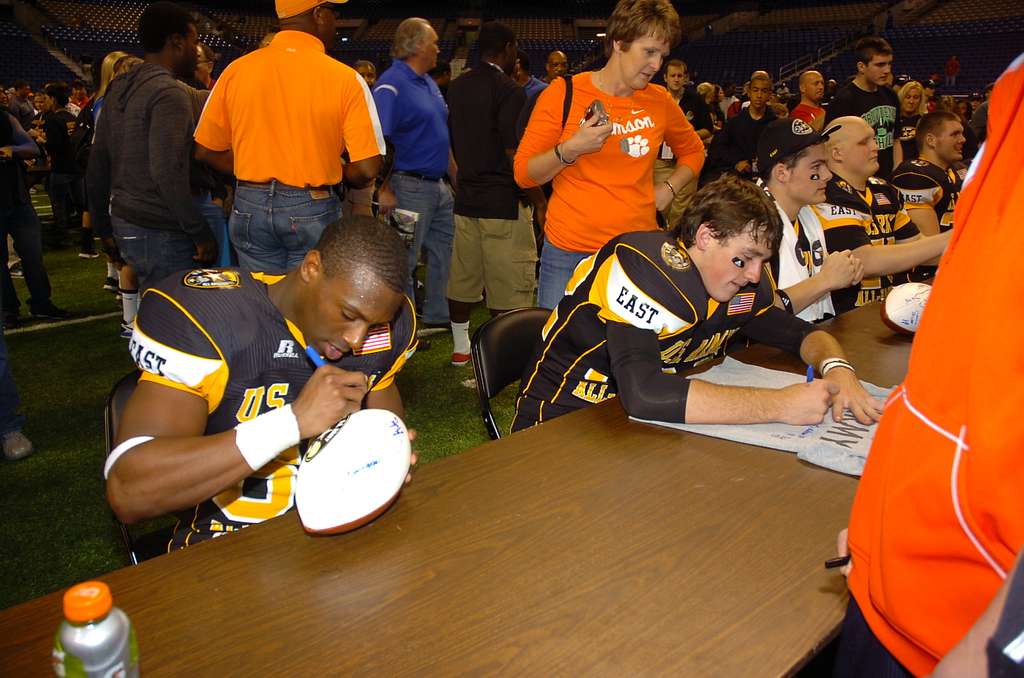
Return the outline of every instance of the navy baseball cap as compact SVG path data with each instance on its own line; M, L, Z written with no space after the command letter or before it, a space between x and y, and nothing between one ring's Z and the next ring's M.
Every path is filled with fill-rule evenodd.
M775 164L809 147L825 142L829 136L839 129L841 125L833 125L820 132L815 131L809 124L797 118L783 118L772 122L767 125L760 137L757 149L757 171L762 177Z

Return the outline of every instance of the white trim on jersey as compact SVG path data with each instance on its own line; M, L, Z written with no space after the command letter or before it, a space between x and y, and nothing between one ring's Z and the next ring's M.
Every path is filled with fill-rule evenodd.
M372 93L366 83L361 76L357 76L356 79L361 87L368 110L374 134L374 138L379 150L379 155L383 156L386 155L386 147L382 127L373 97ZM382 87L390 87L390 85L382 85ZM395 92L397 96L397 90Z

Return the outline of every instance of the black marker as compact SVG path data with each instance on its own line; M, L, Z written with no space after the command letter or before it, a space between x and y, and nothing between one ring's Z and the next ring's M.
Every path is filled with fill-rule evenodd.
M825 561L825 569L832 569L841 567L845 566L850 563L852 557L848 555L844 556L830 559Z

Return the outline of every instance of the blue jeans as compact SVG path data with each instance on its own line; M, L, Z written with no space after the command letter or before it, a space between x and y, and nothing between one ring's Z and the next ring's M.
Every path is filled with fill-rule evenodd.
M140 292L173 273L198 267L193 258L196 253L196 247L191 237L181 230L162 230L143 227L132 224L111 214L111 221L115 238L121 254L127 263L132 266L137 276Z
M564 296L567 284L578 264L591 255L587 253L572 252L561 249L555 246L545 237L541 254L538 287L538 305L543 308L554 309Z
M12 237L14 248L21 260L24 277L30 296L28 303L31 308L44 308L50 305L51 287L42 257L41 225L31 203L5 208L0 208L0 259L2 271L0 282L0 304L4 313L16 315L19 311L20 306L7 264L8 259L7 234Z
M431 181L393 173L390 182L396 197L398 208L418 213L415 229L413 244L409 252L409 297L414 300L413 277L421 249L426 249L426 295L423 307L423 322L431 324L445 324L449 322L448 306L446 295L454 236L453 196L449 187L441 180Z
M334 191L297 188L271 180L268 184L238 182L234 203L228 226L230 239L237 253L239 267L246 270L271 273L283 273L298 266L307 252L316 245L325 227L341 218L342 210L340 200Z
M237 266L228 235L227 223L222 207L214 202L210 193L206 192L202 194L193 196L193 201L199 210L214 236L218 247L218 253L214 265L221 268Z
M20 399L10 370L7 347L2 331L0 333L0 437L9 433L20 431L24 423L24 417L17 413L20 403Z

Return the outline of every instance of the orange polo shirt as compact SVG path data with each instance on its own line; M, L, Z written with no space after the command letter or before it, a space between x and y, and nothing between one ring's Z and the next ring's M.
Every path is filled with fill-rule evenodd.
M877 432L852 509L849 543L854 562L849 587L875 636L910 672L923 676L967 633L1001 586L1024 541L1024 342L1020 337L1015 293L1020 286L1017 259L1024 246L1020 217L1024 210L1024 185L1020 171L1024 148L1024 58L1022 54L997 83L990 102L985 149L972 166L956 207L954 233L941 264L913 346L907 378L889 400Z
M235 175L240 180L264 184L274 179L292 186L317 186L338 184L342 177L341 153L347 149L352 162L385 154L384 139L371 93L360 76L351 68L327 55L322 42L310 34L291 30L279 32L268 47L256 50L232 62L224 71L212 91L198 123L195 138L198 143L213 151L233 150Z
M591 71L573 76L573 99L564 130L561 125L565 88L564 80L558 78L540 94L514 159L515 180L522 187L538 186L526 169L529 159L570 138L578 129L588 107L596 98L602 101L615 128L600 151L580 156L574 164L563 168L553 179L553 194L549 202L544 227L545 235L555 246L567 251L593 253L614 237L626 232L656 229L653 174L654 160L663 141L670 146L677 160L699 174L704 161L703 143L665 88L657 85L649 85L627 97L614 97L602 92L593 84Z

